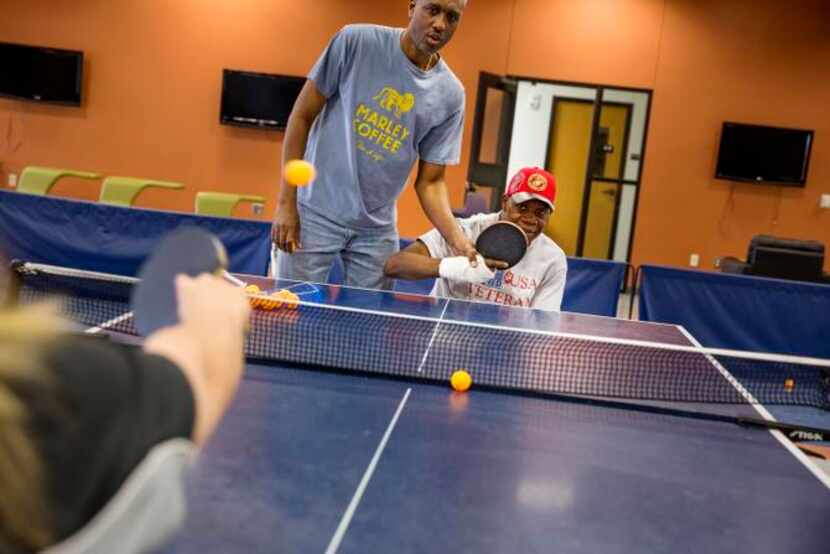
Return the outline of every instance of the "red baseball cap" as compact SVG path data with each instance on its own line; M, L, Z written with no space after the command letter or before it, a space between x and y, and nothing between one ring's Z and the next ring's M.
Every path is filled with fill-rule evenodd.
M520 204L531 199L536 199L548 205L553 211L556 194L556 186L555 177L550 173L538 167L527 167L518 171L511 180L505 192L504 197L513 199L516 203Z

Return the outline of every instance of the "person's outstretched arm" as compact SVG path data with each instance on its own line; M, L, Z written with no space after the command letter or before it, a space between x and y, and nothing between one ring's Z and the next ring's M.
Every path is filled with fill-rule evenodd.
M384 271L385 275L392 278L407 279L412 280L434 278L439 276L439 271L440 259L431 257L426 245L418 239L404 249L396 253L388 258L384 266Z
M491 270L502 269L506 266L504 262L477 257L477 261L486 263L477 263L475 267L464 256L437 258L432 257L426 245L421 240L417 240L404 249L389 257L384 266L385 275L393 278L413 280L443 277L452 281L469 282L485 282L494 276Z
M144 345L145 352L164 356L176 364L183 372L193 391L195 407L195 421L192 439L198 444L203 444L212 433L225 411L236 391L244 365L244 331L251 308L242 290L214 276L204 275L194 278L181 275L176 278L176 285L180 323L160 330L147 338Z

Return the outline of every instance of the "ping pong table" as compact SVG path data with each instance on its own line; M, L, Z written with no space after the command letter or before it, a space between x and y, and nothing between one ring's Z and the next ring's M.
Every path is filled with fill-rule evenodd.
M445 386L317 371L293 365L251 363L231 410L202 455L190 490L190 515L185 527L165 553L243 552L737 552L826 552L830 507L830 480L776 432L627 409L473 389L462 395ZM359 309L514 327L689 345L694 340L679 327L606 318L542 312L321 285L322 302ZM295 284L252 280L265 289ZM757 416L755 406L731 406Z
M291 348L323 342L323 353L308 355L312 363L276 360L256 361L256 344L238 393L228 413L197 462L189 488L189 514L183 530L161 551L168 554L282 552L586 552L827 552L827 530L830 523L830 478L778 432L646 409L676 404L667 401L609 403L507 392L475 383L469 393L456 393L438 379L416 380L392 367L358 371L320 368L319 355L348 361L376 355L378 336L386 342L379 347L399 351L427 368L433 350L453 348L434 332L416 341L398 335L397 320L415 320L437 328L453 324L479 332L502 329L692 346L695 339L678 326L529 310L335 286L301 284L241 276L264 289L292 288L304 303L292 313L284 310L282 335L295 335ZM361 329L347 319L330 324L328 332L313 317L317 305L343 312L388 315L375 330ZM764 406L738 403L706 407L739 415L772 417ZM465 360L484 364L504 353L488 350L488 339L472 346L484 356ZM366 361L381 366L393 358ZM503 369L509 375L523 371L518 367ZM248 342L258 340L255 326ZM339 341L331 330L350 339Z

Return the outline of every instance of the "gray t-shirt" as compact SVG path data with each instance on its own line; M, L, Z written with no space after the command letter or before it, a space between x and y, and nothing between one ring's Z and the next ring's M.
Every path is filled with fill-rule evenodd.
M471 284L449 281L442 278L436 279L432 292L433 296L445 297L554 311L560 311L567 274L567 258L563 250L548 236L541 234L535 238L518 264L509 270L497 271L493 279L483 284ZM464 234L474 243L482 231L499 220L500 213L478 214L457 221ZM433 229L419 238L433 258L442 258L456 255L437 230Z
M396 199L402 191L416 160L442 165L459 164L465 102L463 86L442 59L430 71L423 71L412 63L401 50L400 39L404 30L374 25L349 25L337 33L308 76L327 99L325 107L312 127L304 157L316 166L318 173L314 183L298 190L298 202L304 208L352 229L384 227L396 225Z

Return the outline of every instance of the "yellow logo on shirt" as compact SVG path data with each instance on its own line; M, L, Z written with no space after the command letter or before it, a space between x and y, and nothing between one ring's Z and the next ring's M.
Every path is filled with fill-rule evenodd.
M415 98L413 94L409 93L402 94L393 88L386 86L372 99L377 102L379 106L387 111L394 112L395 116L400 119L402 115L411 111L415 104Z
M376 162L385 159L384 153L394 154L398 152L412 132L406 126L397 121L405 114L411 111L415 106L416 101L414 95L410 93L402 93L391 87L385 86L373 99L381 110L392 114L387 116L372 107L362 103L357 106L353 122L355 132L358 137L357 147Z

